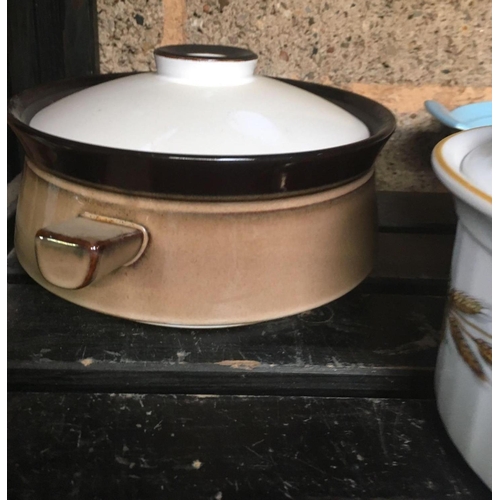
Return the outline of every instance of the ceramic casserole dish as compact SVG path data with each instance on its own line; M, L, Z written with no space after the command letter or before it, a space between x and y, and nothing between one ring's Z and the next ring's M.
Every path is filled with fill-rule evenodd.
M26 91L10 100L7 119L23 146L26 156L16 222L15 246L19 262L34 280L58 296L85 307L108 314L153 324L203 327L228 326L278 318L317 307L349 292L371 271L375 249L376 215L373 162L395 128L395 118L385 107L362 96L326 86L254 75L257 56L249 50L223 46L186 45L161 47L155 51L157 73L97 75L53 83Z

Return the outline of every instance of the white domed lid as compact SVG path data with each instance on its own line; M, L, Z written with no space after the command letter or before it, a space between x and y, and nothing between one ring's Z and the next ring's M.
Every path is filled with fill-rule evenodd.
M163 47L155 51L157 72L130 75L87 88L54 102L37 113L30 122L31 127L59 137L89 144L129 150L176 154L228 156L278 154L322 150L361 141L371 136L367 126L360 120L332 102L297 87L272 78L253 75L258 57L251 51L229 47L192 45Z

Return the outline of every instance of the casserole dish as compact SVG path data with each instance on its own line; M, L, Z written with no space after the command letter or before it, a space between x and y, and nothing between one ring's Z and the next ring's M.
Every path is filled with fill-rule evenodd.
M184 45L156 48L157 73L98 75L54 83L29 90L9 100L8 121L25 149L26 159L16 221L15 247L20 263L34 280L64 299L107 314L155 324L201 327L225 326L262 321L289 315L322 305L348 292L370 273L375 247L376 218L373 161L396 127L393 114L380 104L358 95L325 86L253 75L257 56L246 49L221 46Z

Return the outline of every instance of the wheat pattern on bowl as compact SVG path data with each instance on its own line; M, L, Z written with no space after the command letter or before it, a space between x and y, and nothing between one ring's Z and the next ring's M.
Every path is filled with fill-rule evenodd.
M486 366L492 367L492 351L491 334L481 327L481 323L487 323L491 324L492 317L491 312L491 307L483 304L478 300L469 296L463 292L455 289L451 289L449 295L448 324L451 337L458 352L463 360L480 380L491 382L491 376L487 374Z

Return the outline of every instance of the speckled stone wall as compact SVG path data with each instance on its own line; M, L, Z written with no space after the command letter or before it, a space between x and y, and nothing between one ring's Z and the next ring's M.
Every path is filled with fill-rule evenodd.
M235 45L250 48L259 55L257 73L317 82L349 89L380 101L389 107L398 117L398 129L377 161L377 188L407 191L439 191L444 190L430 169L429 155L436 142L450 133L427 114L423 107L425 99L437 99L450 107L491 98L491 39L492 33L491 0L290 0L278 1L256 0L98 0L101 68L102 72L155 69L151 50L156 46L171 43L211 43Z
M491 72L491 25L488 1L475 0L469 1L445 0L432 1L386 0L290 0L272 2L265 0L188 0L187 38L194 43L217 43L247 46L260 55L260 72L327 83L342 84L348 82L402 83L429 82L450 85L489 85Z
M141 71L154 70L153 49L161 44L163 29L163 5L162 0L97 0L100 67L102 73L133 71Z

